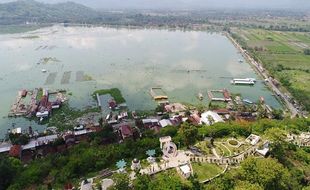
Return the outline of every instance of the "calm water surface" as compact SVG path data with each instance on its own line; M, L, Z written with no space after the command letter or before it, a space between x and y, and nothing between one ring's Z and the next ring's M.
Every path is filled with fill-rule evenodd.
M17 91L21 89L32 89L36 87L44 87L50 89L66 89L74 95L70 99L70 105L79 108L94 104L89 95L96 89L116 87L121 89L130 109L140 110L154 108L156 105L152 100L149 94L149 88L156 86L162 87L169 97L170 101L185 102L195 104L199 103L196 97L199 92L206 96L207 90L227 88L235 93L240 93L245 97L256 102L260 96L265 97L266 103L279 109L280 105L260 80L254 87L244 86L231 86L229 77L258 77L246 62L241 63L237 61L243 57L226 37L217 33L176 31L141 29L137 30L127 29L68 27L55 26L21 34L12 34L0 35L0 139L15 122L17 127L26 127L30 125L41 131L46 128L21 118L15 119L7 119L8 112L17 95ZM81 81L81 73L91 77L92 81ZM38 64L42 58L54 58L46 64ZM66 80L61 81L65 72L70 72L65 75ZM46 69L48 73L42 73L41 69Z

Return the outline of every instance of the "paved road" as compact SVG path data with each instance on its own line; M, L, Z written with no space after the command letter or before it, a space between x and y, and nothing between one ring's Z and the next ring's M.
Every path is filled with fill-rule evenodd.
M289 100L280 90L277 86L275 86L271 80L266 72L266 70L249 55L228 33L227 36L234 44L240 51L245 57L245 58L249 60L252 65L253 65L260 75L264 78L266 83L275 93L277 95L285 102L286 106L289 110L292 118L295 117L299 113L297 109Z

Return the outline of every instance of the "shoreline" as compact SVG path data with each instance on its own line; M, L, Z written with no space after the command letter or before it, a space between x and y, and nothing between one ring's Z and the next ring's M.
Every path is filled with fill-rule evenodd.
M253 59L249 53L240 46L240 44L228 33L226 31L224 35L234 44L234 45L240 52L243 56L249 63L256 73L265 80L265 83L268 88L274 93L275 93L276 97L280 99L283 104L284 102L285 107L289 110L291 117L292 118L296 117L299 114L297 109L294 107L292 103L291 104L284 95L284 94L279 88L274 85L270 79L270 77L268 71L259 63Z

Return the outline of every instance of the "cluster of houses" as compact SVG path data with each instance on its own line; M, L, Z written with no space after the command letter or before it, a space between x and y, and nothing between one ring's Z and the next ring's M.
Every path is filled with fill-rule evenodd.
M19 128L10 131L10 133L14 133L18 138L18 136L27 135L29 138L29 142L23 145L17 144L13 144L10 142L5 142L0 144L0 154L7 154L10 156L15 157L21 159L25 163L26 163L38 157L42 157L52 153L63 152L72 146L82 141L87 141L89 138L89 134L93 133L98 132L103 129L99 125L99 123L95 123L91 124L89 123L86 125L80 124L78 128L74 128L74 130L69 130L65 132L58 133L56 129L51 128L46 130L51 134L41 136L37 133L28 131L28 132L24 131Z
M115 133L119 136L119 143L128 138L142 137L141 131L148 130L152 130L157 133L163 128L170 126L178 126L183 122L187 121L195 125L211 125L220 122L224 122L230 119L234 112L228 109L219 109L211 111L206 111L199 113L196 109L190 110L180 103L168 103L162 104L163 112L159 112L153 116L140 118L135 112L128 112L124 109L114 110L118 107L115 101L112 100L108 102L111 112L107 115L103 121L112 127ZM66 145L73 144L77 141L81 140L90 133L100 130L98 117L89 116L83 118L79 118L76 122L80 124L75 126L73 131L68 131L61 134L57 133L52 136L47 136L43 139L37 138L31 140L29 145L20 146L8 145L3 148L0 145L0 152L10 152L12 146L15 151L11 152L12 156L18 156L17 152L23 152L27 150L33 150L39 147L44 147L57 139L62 138ZM36 116L39 117L47 117L50 113L51 109L58 108L65 98L61 94L57 94L56 102L49 102L49 94L47 90L43 89L43 95L39 101Z
M49 117L50 113L51 113L52 109L56 109L60 108L60 107L65 100L66 102L66 97L60 92L48 93L50 92L46 89L42 89L42 96L40 100L39 99L36 105L36 109L32 109L36 112L32 114L37 116L36 117L43 119L44 118ZM55 100L52 101L50 98L51 93L52 94L56 94L56 96ZM40 89L38 93L41 93Z
M9 117L24 116L30 117L35 116L41 119L48 117L52 111L52 109L56 109L60 107L61 106L63 102L67 100L64 94L62 93L63 91L50 92L46 89L44 89L40 88L40 89L37 88L32 91L25 90L25 89L18 92L18 95L15 102L12 106L10 111L8 115ZM29 99L26 97L29 96Z
M152 130L157 133L163 128L170 126L179 126L183 122L188 121L196 125L203 124L207 125L211 125L218 122L223 122L226 120L225 115L219 115L226 112L219 112L220 114L216 112L212 111L207 111L201 114L194 110L187 115L187 110L185 106L179 103L167 104L167 103L163 105L163 112L159 112L154 116L145 117L141 118L137 116L135 112L129 113L127 111L111 112L107 115L105 122L113 127L114 131L118 133L121 141L127 138L133 138L137 132L137 136L141 136L141 130Z

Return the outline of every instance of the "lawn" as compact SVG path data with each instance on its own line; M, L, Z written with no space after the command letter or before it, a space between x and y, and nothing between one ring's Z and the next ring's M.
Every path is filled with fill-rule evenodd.
M226 145L226 147L222 145L221 141L220 143L216 143L215 145L215 149L218 155L226 157L226 156L230 156L231 154L231 152L230 152L228 147Z
M223 168L220 167L214 164L206 163L192 163L192 167L195 174L197 174L199 181L202 181L211 178L215 176L223 171Z
M113 97L117 104L125 103L126 101L122 95L120 90L117 88L112 88L110 89L105 89L97 90L92 94L93 98L97 99L96 98L96 94L98 93L100 95L104 95L109 94Z

